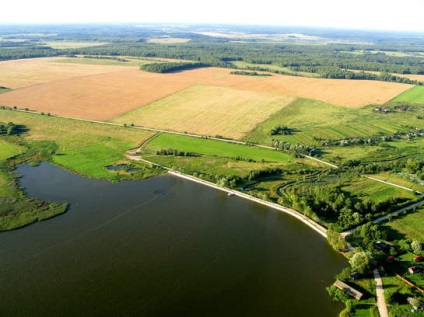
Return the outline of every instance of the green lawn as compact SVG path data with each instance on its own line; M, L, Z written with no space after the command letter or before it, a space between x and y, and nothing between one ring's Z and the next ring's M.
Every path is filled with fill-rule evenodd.
M399 95L390 101L395 102L406 102L411 103L424 104L424 86L416 86L412 88Z
M18 146L10 143L4 140L0 139L0 161L17 155L21 153L22 149Z
M249 159L260 162L264 161L264 162L287 163L294 160L293 158L280 152L272 150L263 149L256 147L234 144L213 140L168 134L161 134L148 143L147 149L154 147L156 149L167 149L169 148L206 155L209 155L228 158L240 157L245 159Z

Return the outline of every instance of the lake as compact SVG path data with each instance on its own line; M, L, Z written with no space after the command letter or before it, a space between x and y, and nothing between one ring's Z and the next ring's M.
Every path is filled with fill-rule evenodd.
M17 171L23 176L20 181L29 196L57 202L68 201L71 207L66 214L13 231L0 233L0 304L2 316L273 316L337 316L342 307L333 303L324 289L334 282L334 276L348 264L341 255L332 250L323 237L299 221L277 211L205 186L167 175L159 176L145 180L114 183L108 181L88 179L43 162L37 167L22 166Z

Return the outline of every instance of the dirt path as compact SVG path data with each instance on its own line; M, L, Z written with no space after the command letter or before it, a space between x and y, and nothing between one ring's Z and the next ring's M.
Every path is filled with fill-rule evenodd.
M382 280L380 275L378 269L375 269L373 272L375 281L376 283L376 287L377 303L380 316L381 317L388 317L388 311L384 295L384 290Z

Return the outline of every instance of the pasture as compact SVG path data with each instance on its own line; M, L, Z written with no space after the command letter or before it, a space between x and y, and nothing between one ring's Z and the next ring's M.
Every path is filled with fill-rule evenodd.
M266 120L279 110L293 101L294 97L264 93L209 86L194 86L131 112L118 117L114 122L132 124L150 127L211 136L220 135L229 138L240 138L262 121Z
M141 142L150 137L153 133L140 130L110 126L102 124L89 123L67 119L58 118L51 116L34 114L0 109L0 116L3 120L17 123L29 129L24 138L31 140L46 140L56 142L58 146L58 150L53 156L53 161L58 164L68 169L91 177L104 178L114 178L114 174L106 170L105 166L124 159L124 152L135 147Z
M17 155L21 153L22 151L22 149L18 146L10 143L4 140L0 139L0 161Z

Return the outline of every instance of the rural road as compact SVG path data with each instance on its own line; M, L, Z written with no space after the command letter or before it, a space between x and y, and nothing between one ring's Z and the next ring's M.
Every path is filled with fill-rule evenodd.
M377 304L380 316L381 317L389 317L386 303L384 295L384 292L382 280L380 275L378 269L376 269L373 271L375 282L376 282L376 286Z

